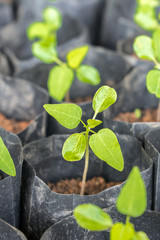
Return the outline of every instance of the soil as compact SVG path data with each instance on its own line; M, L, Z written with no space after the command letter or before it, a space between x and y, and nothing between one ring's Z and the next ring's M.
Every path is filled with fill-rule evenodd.
M54 184L55 183L47 183L48 187L54 192L64 194L80 194L81 185L82 183L82 179L80 178L76 178L78 179L70 179L72 180L65 179L58 182ZM95 177L85 182L85 191L84 195L91 195L96 194L104 190L113 186L121 184L121 182L109 182L107 183L105 179L102 177Z
M66 99L66 102L75 103L79 103L88 102L92 102L93 98L94 97L88 96L87 97L81 98L80 97L75 99L70 99L68 102Z
M0 113L0 127L1 127L7 130L8 131L9 131L16 134L24 130L31 122L32 121L17 121L13 119L9 119L4 116L4 115Z
M134 112L131 112L121 113L116 117L113 119L117 121L132 122L130 123L135 122L156 122L157 120L157 109L145 109L147 110L142 110L141 113L142 114L141 118L137 118Z

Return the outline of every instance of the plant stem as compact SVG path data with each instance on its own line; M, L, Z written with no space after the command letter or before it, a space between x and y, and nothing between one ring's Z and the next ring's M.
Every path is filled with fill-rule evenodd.
M61 66L65 64L65 63L61 61L58 57L54 57L54 61L59 65Z
M126 219L126 223L127 225L130 221L130 216L127 216Z
M65 96L65 100L66 102L70 102L70 92L68 91Z
M88 139L89 131L90 130L86 129L86 135L85 133L86 141L86 145L85 160L85 165L83 174L82 183L80 195L84 195L85 184L88 170L89 162L89 141Z
M157 112L157 122L160 122L160 99L159 102Z

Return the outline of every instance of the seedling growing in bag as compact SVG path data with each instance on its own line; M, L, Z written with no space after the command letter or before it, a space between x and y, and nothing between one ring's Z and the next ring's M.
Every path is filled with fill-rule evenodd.
M9 152L4 143L1 137L0 138L0 169L7 174L12 176L16 176L16 172L14 164Z
M52 116L63 126L69 129L73 129L77 127L81 121L85 129L84 132L72 134L65 142L62 150L62 154L65 160L73 162L81 160L85 153L85 165L83 175L81 191L82 196L84 192L85 183L87 175L89 163L89 146L96 156L117 170L122 171L124 166L124 162L119 143L115 134L111 130L106 128L101 130L97 133L91 130L102 123L102 121L96 119L97 114L105 110L115 102L117 98L117 95L114 89L107 86L102 86L95 94L93 100L92 106L95 113L92 119L88 119L86 125L82 120L82 109L78 105L74 104L66 104L68 103L60 104L45 104L44 107L47 112ZM89 133L93 133L90 137Z
M146 209L147 202L146 195L146 189L138 167L134 167L128 177L126 182L122 188L118 197L116 205L117 209L121 214L126 215L126 220L125 224L121 222L116 222L118 223L113 224L111 217L100 208L95 205L89 204L84 204L77 206L74 210L74 215L77 222L82 228L92 231L104 231L111 227L110 236L110 240L149 240L148 236L142 231L136 232L134 226L130 221L130 217L134 217L134 218L138 217L142 215Z
M158 30L154 32L152 38L147 36L143 35L136 37L133 46L134 50L136 54L139 58L151 61L155 64L155 69L148 72L146 79L146 84L147 88L150 93L155 94L156 97L160 99L160 44L160 30ZM159 104L157 114L157 121L160 121L160 101L159 99Z
M134 20L138 26L147 31L152 32L156 31L156 30L160 29L159 19L159 15L157 19L157 8L158 6L159 8L160 4L159 0L137 0L137 4L134 16Z
M93 85L98 85L101 81L99 73L97 69L91 66L87 65L81 64L87 53L89 49L87 45L73 49L68 53L66 58L66 62L62 62L58 57L57 50L56 51L57 43L57 30L61 27L62 23L62 17L60 12L56 8L50 7L46 7L43 12L43 22L37 22L33 23L28 27L27 31L27 35L30 40L39 39L32 44L32 54L43 62L49 64L54 63L58 64L52 68L49 73L48 82L48 86L49 94L58 101L62 101L66 95L66 100L69 101L69 95L68 93L72 85L74 78L74 74L79 81Z

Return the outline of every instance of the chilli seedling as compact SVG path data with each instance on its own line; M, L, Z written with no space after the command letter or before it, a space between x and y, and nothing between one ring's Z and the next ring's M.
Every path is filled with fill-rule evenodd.
M89 204L84 204L77 206L74 210L74 215L77 222L82 228L92 231L103 231L111 228L110 235L110 240L149 240L148 236L144 232L140 231L136 232L134 226L130 221L130 217L137 217L141 216L144 212L146 208L147 203L146 194L146 189L138 167L134 167L129 175L127 180L121 190L119 195L117 199L116 205L117 209L121 214L126 215L126 220L125 224L121 222L113 223L111 217L99 207L95 205Z
M146 79L146 86L149 92L153 94L155 94L156 97L160 99L160 46L159 44L160 40L160 30L158 30L154 32L152 38L147 36L143 35L136 37L133 44L133 48L136 54L139 58L151 61L155 64L155 69L152 70L148 72ZM159 103L157 113L157 121L160 121L160 101L159 99Z
M52 68L49 73L48 82L48 88L50 96L51 96L58 101L62 101L66 95L66 100L69 101L69 91L72 85L74 78L74 74L79 81L93 85L98 85L101 81L99 73L97 69L89 65L81 64L87 53L89 49L87 45L76 48L70 51L69 52L66 57L66 62L62 62L58 57L58 54L56 49L57 45L57 30L61 27L62 23L62 18L61 14L58 9L51 7L46 7L43 12L43 22L35 22L30 25L27 30L27 34L28 38L32 41L38 39L32 45L32 54L43 62L49 64L54 63L58 64Z
M16 176L16 172L14 164L11 156L1 137L0 138L0 169L7 174L12 176Z
M68 161L78 161L82 159L85 153L85 165L83 175L81 191L80 195L84 195L84 190L87 174L89 163L89 146L96 156L117 170L122 171L124 166L124 162L119 143L115 134L111 130L106 128L102 129L97 133L91 130L103 122L96 119L97 114L103 111L113 104L116 101L117 97L116 91L114 89L107 86L102 86L95 94L93 100L92 106L95 113L92 119L88 119L86 125L82 120L82 109L78 105L74 104L69 104L65 103L59 104L45 104L44 107L47 112L52 116L63 126L69 129L73 129L77 127L81 121L85 129L84 132L72 134L65 142L63 146L62 153L64 159ZM88 133L92 133L91 137Z

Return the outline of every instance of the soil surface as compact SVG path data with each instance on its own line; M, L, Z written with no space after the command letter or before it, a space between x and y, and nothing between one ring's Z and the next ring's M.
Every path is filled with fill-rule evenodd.
M1 127L7 130L8 131L9 131L16 134L24 130L31 122L32 121L17 121L13 119L9 119L4 116L4 115L0 113L0 127Z
M141 113L142 114L141 118L137 118L134 112L131 112L121 113L116 117L113 119L117 121L132 122L156 122L157 120L157 109L145 109L147 110L142 110Z
M74 179L68 180L69 179L62 180L54 184L52 183L47 183L47 184L52 191L57 193L66 194L80 194L81 185L82 183L82 179L80 178L76 178L78 179ZM121 182L109 182L107 183L103 177L94 177L86 182L85 187L85 191L84 195L89 195L96 194L104 190L113 186L121 184Z
M67 100L68 99L64 100L67 102L74 103L79 103L88 102L92 102L93 98L94 97L88 96L87 97L81 98L79 96L79 98Z

